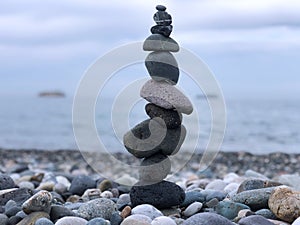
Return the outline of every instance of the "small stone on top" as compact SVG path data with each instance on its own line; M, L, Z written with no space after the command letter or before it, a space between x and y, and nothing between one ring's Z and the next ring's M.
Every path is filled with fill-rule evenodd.
M158 11L165 11L166 9L166 7L162 5L157 5L156 8Z

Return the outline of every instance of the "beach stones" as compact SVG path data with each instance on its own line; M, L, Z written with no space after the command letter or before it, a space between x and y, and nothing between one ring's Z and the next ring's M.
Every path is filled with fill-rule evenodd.
M172 31L172 17L166 11L166 7L159 5L155 8L159 11L155 13L153 18L157 25L151 28L152 34L145 41L143 47L144 51L151 51L145 60L145 65L151 78L143 86L140 91L140 96L149 102L144 109L150 118L138 124L129 131L123 135L123 143L128 152L137 158L143 158L138 169L139 176L139 180L132 188L130 192L130 199L133 207L142 204L150 204L160 209L169 208L180 205L185 200L185 194L182 188L175 184L164 180L171 171L171 161L169 156L177 154L186 137L186 130L182 124L182 114L191 114L193 110L193 106L187 97L179 90L175 86L179 79L179 70L177 61L171 52L175 52L179 51L179 47L176 41L168 37Z
M300 215L300 192L293 191L292 189L286 186L279 186L274 189L270 196L268 203L268 205L271 210L276 216L277 217L287 222L292 222L297 219Z
M96 183L95 180L94 180L88 176L84 175L80 175L78 176L77 176L72 180L71 185L69 189L69 192L73 193L71 194L81 195L83 194L85 190L90 188L94 188L96 187Z
M226 218L215 213L208 213L204 212L206 213L199 213L192 216L183 222L182 225L221 225L233 225L235 224Z
M171 182L166 181L162 181L160 182L155 184L147 185L139 185L133 186L130 192L130 194L131 202L134 207L141 204L149 204L159 209L169 208L173 206L177 206L181 204L183 201L185 197L185 192L177 185Z
M15 184L12 178L9 176L5 174L0 174L0 190L8 189L16 187L15 186Z

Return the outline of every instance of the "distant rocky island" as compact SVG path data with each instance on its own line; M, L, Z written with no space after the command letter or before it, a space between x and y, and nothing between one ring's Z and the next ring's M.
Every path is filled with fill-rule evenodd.
M64 97L66 96L64 92L58 91L44 91L39 93L38 92L38 97L54 97L59 98Z

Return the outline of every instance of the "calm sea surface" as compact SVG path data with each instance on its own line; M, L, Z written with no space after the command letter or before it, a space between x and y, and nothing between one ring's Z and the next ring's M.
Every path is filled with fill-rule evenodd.
M235 100L226 100L227 122L226 130L221 150L226 151L248 151L252 153L267 153L279 151L289 153L300 153L300 105L298 100L247 100L243 99ZM10 97L0 97L1 108L0 109L0 148L21 149L42 149L46 150L63 149L78 149L73 132L72 115L73 98L39 98L34 96ZM146 102L142 101L138 102L130 112L128 117L122 106L117 107L119 111L115 113L113 119L111 112L112 100L107 98L98 102L95 107L95 125L97 129L99 138L108 150L115 152L125 152L122 142L121 132L148 118L143 109ZM206 100L201 98L194 98L192 103L196 106L199 117L199 121L188 120L188 116L184 116L184 123L186 126L190 137L185 141L183 148L188 149L194 147L193 143L197 142L197 148L202 150L206 147L211 127L211 118L209 109ZM83 119L80 123L74 124L76 129L89 130ZM88 148L98 148L92 139ZM114 121L120 129L116 132L116 126L111 125Z

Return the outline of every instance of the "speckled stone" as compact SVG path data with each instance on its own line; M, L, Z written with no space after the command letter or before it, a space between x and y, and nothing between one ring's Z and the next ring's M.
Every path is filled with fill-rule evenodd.
M23 203L22 208L23 211L28 214L34 212L43 212L50 213L52 198L52 196L50 192L46 191L40 191L34 195Z
M235 225L231 221L224 217L214 213L208 213L204 212L206 213L199 213L194 215L183 222L182 225L221 225Z
M177 185L171 182L165 181L163 181L152 185L140 186L133 186L130 192L130 194L131 202L134 207L141 204L150 204L159 209L168 208L180 205L183 201L185 197L185 192Z
M256 210L255 214L258 215L262 216L268 219L277 219L277 218L273 212L271 210L267 209L262 209L257 211Z
M152 26L150 30L152 34L160 34L166 37L169 37L173 29L173 26L171 25L166 26L162 25L154 25L156 26Z
M268 206L268 201L272 191L274 190L274 186L269 188L256 189L252 190L244 191L233 196L232 199L235 202L237 202L248 205L252 210L257 210L265 208L269 207Z
M274 225L273 223L269 221L265 218L261 216L257 215L252 215L241 219L238 224L241 225L259 225L257 224L262 225Z
M103 198L98 199L92 200L86 203L79 207L77 214L81 217L86 219L89 220L99 217L109 220L112 214L117 211L116 206L116 205L112 200Z
M78 217L67 216L67 217L62 218L58 220L55 224L56 225L85 225L89 222L88 221L82 218Z
M292 189L286 186L279 186L274 189L270 196L268 203L268 205L270 209L276 216L284 221L288 222L292 222L297 219L300 215L300 192L293 191Z
M178 64L174 56L169 52L164 51L161 51L157 52L153 52L149 53L145 60L145 65L152 79L158 81L167 81L173 85L177 84L179 77L179 71Z
M149 157L159 152L161 152L166 155L172 154L172 153L177 151L180 147L182 143L181 132L181 128L171 129L162 129L161 125L154 119L149 119L144 121L137 125L125 134L123 138L123 142L127 150L136 157L139 158Z
M158 82L151 79L144 84L140 92L140 96L145 99L149 102L159 106L166 109L175 109L180 112L186 114L191 114L193 110L193 108L192 104L188 98L180 91L177 88L170 84L166 82L162 81L163 82Z
M139 180L145 183L156 183L161 181L167 177L171 170L171 160L166 156L162 154L156 154L144 159L141 163L141 167L139 169Z
M176 41L169 37L166 37L160 34L152 34L144 41L143 46L143 50L148 51L163 51L178 52L180 48L179 47L178 43Z
M168 129L172 129L180 127L182 120L182 114L173 109L169 110L163 108L153 104L150 103L145 106L145 110L148 116L152 119L158 117L162 119L162 122L161 120L157 120L162 126L166 126Z

